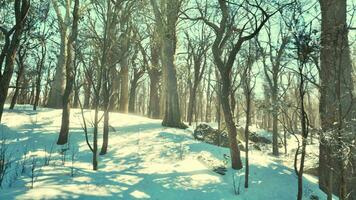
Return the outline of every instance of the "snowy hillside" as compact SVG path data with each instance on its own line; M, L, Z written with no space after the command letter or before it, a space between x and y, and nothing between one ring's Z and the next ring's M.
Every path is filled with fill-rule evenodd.
M226 164L223 154L229 154L228 149L214 146L194 140L190 131L167 128L160 126L161 120L154 120L137 116L112 113L110 121L111 127L108 154L99 158L99 171L92 171L91 162L92 154L86 144L84 134L82 130L80 110L72 109L71 114L71 123L70 144L64 148L55 145L60 124L61 110L45 109L38 111L32 111L30 107L17 107L16 111L6 111L0 128L1 136L6 138L6 153L11 156L12 161L3 183L3 187L0 191L0 199L70 199L74 198L85 199L175 199L194 200L199 199L210 200L224 199L273 200L287 200L296 198L297 188L297 180L293 170L285 166L279 161L259 151L250 151L250 186L247 190L243 187L244 177L244 170L234 171L229 168L225 176L212 171L212 167ZM326 199L325 194L318 189L316 178L305 177L304 186L304 198L309 199L313 198ZM90 111L85 111L88 121L92 118Z

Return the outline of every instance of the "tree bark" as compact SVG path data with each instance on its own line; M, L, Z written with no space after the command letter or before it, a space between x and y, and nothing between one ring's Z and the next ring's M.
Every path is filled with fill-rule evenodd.
M14 109L16 102L17 104L17 100L20 90L20 86L22 82L24 74L25 69L24 60L23 61L24 55L20 55L22 54L20 52L18 59L18 64L17 62L18 67L17 78L16 77L15 89L14 94L11 101L10 108L8 109Z
M230 88L230 79L228 74L224 73L222 73L222 77L227 77L223 79L221 79L222 83L222 87L220 99L224 115L226 126L228 130L229 135L230 151L231 160L232 168L235 169L242 169L243 165L242 167L241 157L237 142L237 132L235 124L233 118L230 106L229 96L230 92L229 90Z
M179 105L179 101L177 89L177 84L176 67L174 63L174 59L176 47L176 23L177 23L180 4L179 2L167 1L165 6L166 8L166 15L161 15L159 8L156 1L151 0L151 4L153 8L158 29L159 34L162 38L162 49L161 53L162 55L161 59L163 67L166 71L166 84L165 91L166 95L165 100L165 111L164 118L162 124L164 126L180 128L186 128L186 125L182 123ZM167 20L163 21L164 17Z
M135 107L136 99L136 92L138 84L138 80L134 78L131 82L130 92L129 99L129 112L131 113L135 113L136 111Z
M42 73L44 65L44 61L46 56L46 51L47 51L45 42L43 42L41 49L41 57L38 59L40 59L37 64L36 77L36 84L35 99L33 107L33 110L36 110L39 103L41 88Z
M64 93L62 100L63 100L62 109L62 118L61 127L57 143L58 145L62 145L67 143L68 139L69 126L70 110L70 97L73 89L74 81L74 73L75 75L74 68L75 60L74 60L76 49L76 42L78 34L79 9L79 0L75 0L75 2L73 12L73 23L71 36L68 41L67 48L66 72L66 85Z
M47 107L54 108L61 108L63 103L63 98L65 87L66 80L65 78L67 57L66 59L67 51L67 46L68 38L67 29L65 28L60 31L61 35L61 39L60 52L58 57L58 61L54 78L49 95L47 106Z
M320 106L319 108L322 131L321 136L319 160L319 187L327 193L329 184L333 184L332 188L334 193L339 195L340 199L356 199L356 191L352 190L356 184L355 173L356 170L355 149L349 141L355 138L355 135L349 127L354 126L352 120L355 116L356 109L355 105L352 101L352 92L354 88L351 75L352 68L348 37L348 25L346 21L346 1L334 0L319 0L321 8L322 19L321 30L320 79L321 87ZM339 153L340 143L345 143L350 150L350 155L344 155L345 152ZM332 138L336 138L336 145L328 145L328 141L326 135L328 135ZM333 169L338 174L332 183L328 181ZM345 157L351 161L349 164L345 164ZM337 138L342 138L339 142Z
M148 113L149 117L155 119L159 119L160 117L160 104L159 89L160 71L159 72L158 68L151 68L153 69L149 69L150 87L149 105L148 109Z
M49 95L47 106L51 108L58 108L56 109L62 108L63 102L63 97L65 89L66 79L66 68L67 58L68 52L67 54L68 33L68 29L70 17L70 9L71 5L70 5L68 0L65 4L65 15L63 19L57 0L52 0L52 3L57 16L57 20L59 29L60 37L60 50L59 54L55 73L54 78Z
M17 48L18 48L23 30L24 24L27 18L27 14L30 6L30 2L26 0L15 0L14 5L16 19L16 23L14 27L14 32L7 32L4 28L0 26L0 31L4 32L5 38L5 43L1 52L0 57L0 115L0 122L1 122L4 106L7 97L10 81L13 73L16 54ZM2 66L5 58L5 65L3 73L2 71ZM11 41L10 38L11 37Z
M121 83L120 85L121 87L120 92L119 111L119 112L124 113L128 113L128 109L129 103L128 104L129 98L129 70L127 60L127 58L123 58L123 60L121 63L120 79Z

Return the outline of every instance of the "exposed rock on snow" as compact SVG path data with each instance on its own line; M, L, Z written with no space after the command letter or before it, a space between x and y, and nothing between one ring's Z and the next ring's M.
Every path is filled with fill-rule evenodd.
M227 147L229 146L229 142L227 133L226 132L215 129L210 126L206 124L199 124L194 131L193 135L195 139L206 142L206 143L213 144L219 146Z
M255 143L271 144L272 144L272 142L269 138L256 134L258 133L253 132L251 134L250 132L249 139L249 140Z

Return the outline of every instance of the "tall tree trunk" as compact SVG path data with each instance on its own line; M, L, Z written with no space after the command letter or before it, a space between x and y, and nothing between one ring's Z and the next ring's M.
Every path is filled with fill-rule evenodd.
M57 143L58 145L62 145L67 143L68 139L69 126L70 110L70 97L73 89L74 81L74 73L75 75L74 68L75 60L74 60L76 49L76 43L78 32L79 10L79 0L75 0L75 2L73 12L73 23L71 36L68 41L67 51L66 70L66 85L64 93L62 100L63 100L62 109L62 116L61 127Z
M149 69L150 87L150 88L149 107L147 108L149 109L148 114L150 118L152 118L156 119L160 118L160 106L159 87L160 73L158 69L156 68L151 68L153 69Z
M58 57L58 61L54 78L49 95L47 106L51 108L62 108L63 102L63 97L65 88L66 80L66 70L67 54L67 49L68 37L67 28L60 30L61 39L59 56Z
M175 45L175 33L170 34L166 34L165 39L163 43L163 51L164 58L161 60L164 60L163 64L167 71L166 94L167 94L166 99L165 105L166 105L164 118L162 124L164 126L182 128L186 128L186 126L182 123L181 118L179 106L179 101L177 89L177 85L176 68L174 63ZM172 3L167 3L170 4Z
M85 109L89 109L90 108L90 104L91 92L92 88L90 87L92 87L90 79L89 81L87 76L86 78L87 80L85 82L84 87L83 85L84 89L84 102L83 106Z
M278 156L279 156L279 152L278 129L278 107L277 102L278 94L277 85L274 85L272 89L272 127L273 138L272 136L273 142L273 155Z
M319 160L319 185L321 189L327 192L329 184L333 184L332 188L334 193L339 195L340 199L356 199L356 191L352 190L356 184L355 174L356 170L356 159L353 158L356 150L349 141L356 138L350 127L354 125L351 119L355 117L356 110L355 105L352 101L352 92L354 88L352 81L352 68L348 37L348 25L346 21L346 17L347 9L346 0L319 0L321 8L322 17L321 32L321 53L320 58L321 62L320 69L321 94L320 99L320 115L322 131L321 136ZM329 177L334 169L338 175L337 178L334 178L333 183L329 183ZM350 155L345 155L344 151L340 149L340 143L344 143L344 148L350 148ZM328 137L334 138L333 145L328 145ZM347 159L352 162L344 162Z
M27 18L27 14L30 6L30 2L26 0L15 0L14 4L14 8L16 17L15 19L16 21L14 33L12 33L12 38L10 33L1 27L0 31L2 31L5 36L5 43L1 52L0 57L0 115L0 122L1 122L4 106L7 97L10 81L13 73L16 54L17 48L18 48L23 30L24 24ZM2 66L5 58L5 66L2 73Z
M229 97L230 93L230 79L228 74L224 73L221 75L226 78L222 79L221 78L222 86L222 87L220 99L224 115L226 126L228 130L230 147L230 152L232 168L235 169L242 169L242 165L240 153L237 142L237 132L234 120L232 114L231 110Z
M211 78L212 68L213 67L209 66L208 78L207 82L207 86L206 101L207 101L206 104L206 111L205 120L206 122L210 122L211 120L211 107L212 97L210 93L212 92L210 90L211 86Z
M104 110L104 114L103 137L103 141L100 153L100 155L105 155L107 152L109 136L109 99L110 97L108 83L105 82L107 81L104 81L103 86L103 91L104 95L103 102ZM106 73L108 72L103 72Z
M63 19L62 14L62 9L59 7L58 0L52 0L52 4L54 9L56 13L59 30L60 38L60 51L58 57L56 69L54 77L49 95L47 106L51 108L62 108L63 104L63 96L65 91L66 83L66 71L67 55L68 55L67 51L68 45L67 47L68 41L68 30L70 19L70 15L71 1L65 1L64 4L65 15Z
M177 84L176 67L174 61L175 57L176 43L176 25L178 18L180 3L173 1L167 1L163 7L166 8L165 12L165 16L163 16L156 1L150 0L151 4L153 8L158 29L159 34L162 38L162 48L161 52L162 56L161 59L163 67L163 73L164 75L166 70L166 76L162 79L166 79L165 91L166 95L165 100L165 105L164 118L162 124L164 126L182 128L186 128L186 125L182 123L179 105L179 101L177 88Z
M153 38L151 42L151 61L152 67L148 68L148 73L150 81L150 94L149 98L148 115L151 118L157 119L161 117L160 111L161 113L160 106L160 99L159 92L160 88L159 84L161 79L162 79L162 75L159 64L161 43L158 37L159 35L156 29L152 37Z
M120 95L119 112L126 113L128 113L128 109L129 103L128 105L129 97L129 71L128 67L127 58L123 58L123 60L121 63L120 80L121 82L120 87L121 85Z
M111 76L112 84L112 94L111 99L109 103L109 111L117 111L118 109L119 102L120 88L120 78L119 73L115 68L111 68L112 72L110 76Z
M188 110L188 114L187 119L190 126L192 124L194 111L196 110L196 100L197 86L195 83L194 86L193 85L190 91L189 98ZM197 120L197 116L195 113L195 117Z
M136 112L135 108L136 98L136 92L137 88L138 80L135 79L135 78L131 81L131 85L129 99L129 111L130 113L134 113Z
M42 105L47 105L49 93L51 78L50 74L51 70L51 65L49 65L49 67L47 69L47 75L45 87L43 100L42 101Z
M22 56L20 55L19 54L19 59L17 65L18 63L18 69L16 81L15 86L16 87L14 93L14 94L11 101L10 108L10 109L14 109L20 91L20 87L23 85L21 84L23 79L25 69L25 65L24 65Z
M74 108L78 108L79 106L79 97L80 87L76 86L75 86L74 90L73 105Z
M47 44L42 44L41 52L41 56L40 60L37 64L37 68L36 73L37 71L36 78L36 90L35 99L33 107L33 110L36 110L39 103L40 94L41 90L41 87L42 73L44 65L44 61L46 56L46 49L45 45Z
M245 188L248 188L249 178L249 129L251 117L251 97L250 88L245 88L249 91L244 92L246 93L246 118L245 131L244 136L245 134L245 182L244 184ZM248 82L247 84L249 84Z

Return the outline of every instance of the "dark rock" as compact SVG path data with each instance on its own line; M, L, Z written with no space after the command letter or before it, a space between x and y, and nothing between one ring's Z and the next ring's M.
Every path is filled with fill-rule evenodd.
M272 140L271 142L268 138L261 136L257 135L257 134L252 132L251 134L250 132L249 139L249 140L255 143L261 143L268 144L272 144Z
M210 126L206 124L199 124L194 131L193 135L195 139L206 142L206 143L213 144L218 146L229 147L229 142L228 135L226 132L215 129Z

